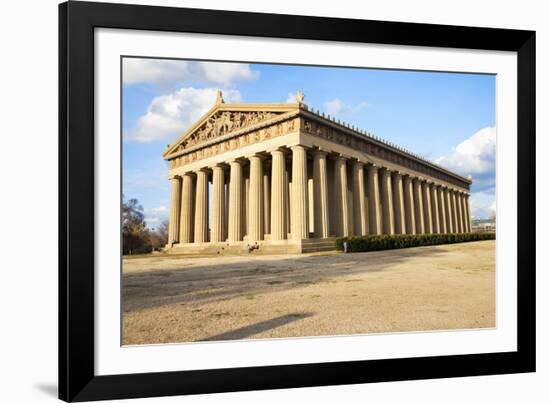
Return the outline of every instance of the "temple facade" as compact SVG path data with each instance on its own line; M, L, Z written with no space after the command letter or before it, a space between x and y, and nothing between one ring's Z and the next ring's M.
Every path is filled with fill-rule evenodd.
M207 253L222 254L246 251L269 253L297 253L334 249L335 237L374 234L458 233L471 231L469 195L471 179L463 177L383 140L309 108L304 102L303 94L297 94L295 103L251 104L225 104L219 91L215 106L164 151L163 158L169 162L169 179L171 183L168 253Z

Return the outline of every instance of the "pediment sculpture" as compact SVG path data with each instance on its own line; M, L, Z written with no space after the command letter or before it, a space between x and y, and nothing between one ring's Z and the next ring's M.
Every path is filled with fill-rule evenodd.
M181 143L178 148L180 150L205 142L215 138L220 137L245 127L251 126L262 121L270 119L277 115L277 113L266 111L240 112L239 111L222 111L207 118L205 122L185 139Z

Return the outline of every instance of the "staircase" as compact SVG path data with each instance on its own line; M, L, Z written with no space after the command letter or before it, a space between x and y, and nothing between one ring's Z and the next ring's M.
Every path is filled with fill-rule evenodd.
M323 239L307 239L302 241L302 245L301 250L302 253L311 253L331 251L336 251L336 238L325 238Z
M248 242L244 241L238 244L221 243L210 244L208 243L189 245L182 247L177 246L166 251L169 254L192 256L197 257L230 256L263 255L277 255L324 252L336 250L336 238L326 238L324 239L307 239L296 242L288 241L283 241L279 243L264 242L260 241L256 243L258 247L249 251L248 246Z

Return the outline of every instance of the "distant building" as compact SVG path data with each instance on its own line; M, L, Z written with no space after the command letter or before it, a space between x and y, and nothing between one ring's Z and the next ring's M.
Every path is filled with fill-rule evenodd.
M476 219L472 220L472 232L496 232L496 220L492 219Z

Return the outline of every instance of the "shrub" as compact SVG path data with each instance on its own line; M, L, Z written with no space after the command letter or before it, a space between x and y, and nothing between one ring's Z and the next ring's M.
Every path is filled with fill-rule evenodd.
M495 240L495 233L451 233L449 234L420 234L414 235L410 234L396 235L374 235L347 237L341 237L336 240L336 245L339 250L343 250L343 242L347 241L352 252L376 251L383 250L432 245L477 241L484 240Z

